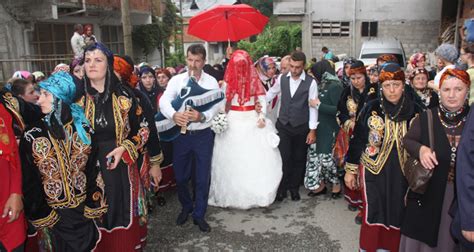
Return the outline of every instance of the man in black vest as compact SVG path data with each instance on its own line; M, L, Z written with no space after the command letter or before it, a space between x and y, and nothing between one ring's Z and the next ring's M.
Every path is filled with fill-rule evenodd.
M318 95L317 84L311 77L304 72L306 57L304 53L300 51L296 51L291 54L290 63L290 73L280 75L273 86L268 90L265 101L270 102L276 95L280 95L281 99L281 105L278 119L276 123L276 127L279 133L280 140L279 147L283 163L283 176L277 194L276 201L282 201L287 195L289 189L293 202L301 199L298 191L300 183L304 175L308 145L314 143L316 139L316 132L318 112L316 108L310 107L309 103L309 99L316 99Z

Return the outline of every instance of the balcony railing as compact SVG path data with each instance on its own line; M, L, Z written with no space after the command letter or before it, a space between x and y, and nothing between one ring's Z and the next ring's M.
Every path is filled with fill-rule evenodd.
M22 70L26 70L32 72L36 71L40 71L47 75L51 74L57 64L64 63L69 64L74 56L70 55L47 55L45 56L31 56L20 59L0 59L0 83L4 83L8 81L11 77L15 71Z

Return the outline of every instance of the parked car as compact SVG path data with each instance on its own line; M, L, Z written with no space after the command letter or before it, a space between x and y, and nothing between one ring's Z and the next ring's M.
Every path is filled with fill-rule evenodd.
M406 62L405 53L402 45L400 41L396 39L374 39L363 42L360 52L359 59L364 62L365 66L369 65L376 64L376 60L380 55L387 54L392 54L398 59L400 66L404 68L406 66Z

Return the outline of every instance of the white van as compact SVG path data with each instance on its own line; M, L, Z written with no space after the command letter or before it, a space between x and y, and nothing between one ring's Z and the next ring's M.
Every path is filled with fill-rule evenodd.
M376 64L376 60L380 55L387 54L392 54L398 59L400 66L404 68L406 66L406 62L405 53L402 45L400 41L396 39L374 39L367 41L363 42L359 56L359 60L363 61L365 65Z

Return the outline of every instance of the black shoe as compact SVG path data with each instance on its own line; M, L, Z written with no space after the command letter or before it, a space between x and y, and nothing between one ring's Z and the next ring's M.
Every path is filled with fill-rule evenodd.
M286 191L284 192L278 192L275 200L280 202L284 200L285 197L286 199L287 195Z
M341 196L341 191L337 192L332 192L332 196L331 194L332 199L339 199Z
M324 188L324 189L318 192L316 192L310 191L307 195L311 197L313 197L326 194L327 192L327 187Z
M185 224L187 222L189 214L189 212L182 210L180 214L179 214L177 219L176 221L176 225L180 226L181 225Z
M199 227L200 231L205 232L210 232L211 230L211 228L208 224L204 219L195 219L194 218L193 223Z
M301 199L298 191L290 191L291 199L293 201L299 201Z

